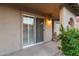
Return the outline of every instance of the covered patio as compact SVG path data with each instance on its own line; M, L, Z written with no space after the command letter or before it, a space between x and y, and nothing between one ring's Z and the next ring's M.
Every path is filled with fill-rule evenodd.
M22 3L18 4L17 3L15 4L0 4L0 16L1 14L0 19L0 55L13 56L59 56L63 55L58 48L59 44L60 46L60 41L59 43L55 37L54 39L54 33L59 34L60 24L62 24L66 29L69 21L69 19L71 16L74 20L75 21L77 15L78 17L79 13L76 13L78 12L79 12L79 8L78 8L79 6L76 4L66 4L62 3L56 4L57 3L53 4L54 3L50 4L30 4L32 3L26 4L28 3L24 4L20 4ZM28 45L28 49L27 47ZM76 9L76 12L75 11ZM29 46L30 45L32 46Z

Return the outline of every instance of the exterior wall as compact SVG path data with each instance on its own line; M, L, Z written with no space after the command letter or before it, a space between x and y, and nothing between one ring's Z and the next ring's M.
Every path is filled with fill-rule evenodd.
M19 50L21 47L20 38L21 40L20 35L20 20L21 20L20 16L20 12L19 11L8 7L2 6L0 6L0 55L8 54L9 53Z
M76 21L76 15L75 15L71 12L65 7L63 7L60 11L60 20L64 27L67 28L68 22L71 16L74 20L75 22L75 24L76 26L76 22L75 19Z
M14 52L15 51L22 49L22 36L21 38L22 34L22 29L21 24L22 26L21 20L22 22L21 13L23 11L20 11L16 9L13 8L0 5L0 55L3 55ZM45 43L46 42L51 40L52 38L52 22L49 24L47 23L48 19L46 19L45 21L45 25L44 38Z
M60 10L60 14L59 12L60 18L60 24L64 24L64 15L63 11L64 13L63 6Z
M52 40L52 20L50 24L48 21L48 18L46 16L45 22L45 26L44 37L44 41L47 42L51 40Z
M76 26L79 31L79 16L77 16L76 19Z

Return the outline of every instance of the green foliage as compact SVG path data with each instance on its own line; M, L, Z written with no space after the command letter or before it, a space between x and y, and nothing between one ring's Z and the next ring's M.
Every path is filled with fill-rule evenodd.
M79 31L78 30L74 28L70 29L66 28L68 29L64 29L64 28L61 24L60 32L61 32L58 37L59 37L59 38L61 41L61 49L64 55L71 56L79 56Z

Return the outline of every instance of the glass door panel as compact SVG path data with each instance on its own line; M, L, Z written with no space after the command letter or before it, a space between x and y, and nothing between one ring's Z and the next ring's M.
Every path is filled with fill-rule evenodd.
M27 17L23 17L23 46L27 46L28 45L34 44L36 41L34 37L35 37L34 30L34 18Z
M44 41L43 40L43 35L44 27L43 29L44 25L44 20L40 18L36 18L36 43Z
M36 43L35 39L34 26L35 26L34 23L34 19L32 18L29 19L29 25L28 23L29 27L29 45Z

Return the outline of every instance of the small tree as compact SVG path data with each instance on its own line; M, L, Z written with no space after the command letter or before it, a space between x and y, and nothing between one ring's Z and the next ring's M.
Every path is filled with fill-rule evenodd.
M59 40L61 40L61 51L62 51L64 55L73 56L79 56L79 31L76 29L75 28L69 29L67 27L66 31L62 25L61 24L60 33L58 37L59 37Z

